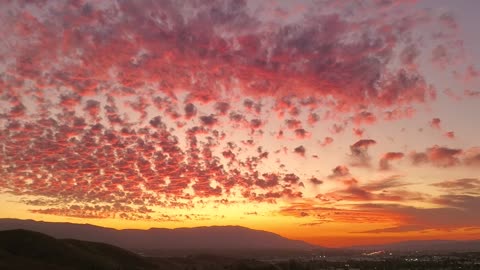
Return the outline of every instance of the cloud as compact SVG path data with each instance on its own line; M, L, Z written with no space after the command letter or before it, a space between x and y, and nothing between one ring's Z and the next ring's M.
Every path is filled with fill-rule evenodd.
M312 184L317 185L323 184L323 181L317 178L313 177L308 180L312 183Z
M395 175L394 176L386 177L386 178L371 182L369 184L363 185L363 189L364 188L370 191L380 191L393 188L402 187L408 185L408 184L401 180L401 176Z
M98 117L100 110L100 102L95 100L87 100L85 105L84 109L91 117L96 119Z
M214 115L210 115L206 116L201 116L200 119L203 125L208 126L206 127L211 127L217 124L218 120Z
M304 139L310 137L311 134L307 131L305 129L301 128L302 129L297 129L294 131L297 138L300 139Z
M370 157L367 152L369 147L376 144L376 141L371 139L363 139L358 141L354 144L350 146L351 154L351 165L354 166L370 166Z
M404 225L393 227L383 228L357 232L355 233L371 233L375 234L380 233L398 233L413 232L422 231L427 229L428 228L422 225L410 224L408 225Z
M393 121L405 118L411 118L415 115L416 111L414 108L410 107L404 107L406 108L398 109L399 108L390 111L386 111L385 110L383 119L389 121Z
M401 221L396 221L399 226L372 231L366 231L366 233L379 233L396 232L400 233L408 231L420 231L428 229L445 230L466 228L469 227L477 227L480 223L480 218L476 215L470 214L479 207L480 197L470 196L442 195L432 201L440 206L433 208L418 208L411 206L407 206L392 204L372 204L356 205L354 209L358 210L367 211L383 212L403 217Z
M441 129L440 125L441 121L439 118L433 118L430 123L430 126L437 129Z
M453 59L448 50L444 45L438 45L432 50L431 57L431 61L436 64L440 67L442 68L446 68L446 66L452 63Z
M374 223L396 222L403 217L383 211L379 211L356 209L348 209L329 207L322 206L306 202L302 202L300 203L292 203L289 205L282 207L279 213L283 215L312 220L310 223L323 223L321 224L337 222L356 224L361 223L365 224Z
M357 137L362 137L365 130L360 128L355 128L354 127L353 132Z
M415 102L424 102L430 95L431 90L422 75L415 70L408 70L401 66L393 71L390 63L395 61L395 48L414 45L408 30L427 25L429 13L411 13L389 11L391 16L387 17L373 9L360 8L357 12L371 15L363 18L350 15L339 9L330 14L316 8L305 9L304 20L272 24L258 18L258 14L251 12L247 2L215 2L180 5L174 1L133 3L121 2L115 5L88 4L93 14L87 16L80 10L47 2L36 7L45 9L41 17L34 14L25 15L24 29L32 29L33 25L44 30L36 32L38 39L29 40L23 32L12 31L11 35L20 40L22 45L12 57L25 58L29 61L17 61L15 67L22 77L42 82L41 73L34 71L41 64L52 77L52 83L66 85L82 96L100 92L112 77L117 80L121 90L116 92L129 93L150 82L160 81L161 90L170 95L182 89L188 89L188 102L210 102L219 99L221 90L232 86L236 83L246 95L273 95L282 98L291 95L291 89L303 89L295 95L314 98L331 95L342 110L355 103L375 104L379 106ZM64 57L79 61L51 61L54 51L60 51ZM246 106L258 112L258 108L251 99ZM121 36L122 31L130 31L135 38ZM95 68L87 68L78 63L95 63ZM45 53L34 55L28 52L40 50ZM52 5L62 13L49 11ZM94 42L88 42L87 36L95 36ZM6 7L17 13L12 4ZM448 52L450 48L444 46L441 51ZM296 115L296 110L290 110L291 115ZM131 24L143 26L132 28ZM152 16L145 16L147 10ZM7 25L15 23L7 20ZM122 19L128 17L129 23ZM261 14L267 10L258 10ZM113 53L116 57L107 57ZM68 24L71 28L63 29Z
M396 202L422 199L422 194L397 188L407 186L408 184L402 181L399 176L392 176L365 184L361 184L356 178L344 176L336 179L341 179L344 187L335 189L323 195L323 198L330 198L336 201L394 201Z
M446 132L445 135L446 137L450 139L454 139L455 137L455 133L452 131L448 131L450 132Z
M439 20L443 25L444 26L450 29L457 29L458 27L457 23L452 13L447 12L442 14L438 17Z
M11 1L2 6L2 29L10 29L2 38L5 44L15 44L14 48L2 46L0 54L3 63L0 78L0 131L1 191L32 199L45 198L66 200L32 212L89 217L117 214L129 219L149 217L134 215L143 211L140 207L194 207L198 199L222 200L237 196L243 200L273 202L280 199L302 197L300 180L285 172L271 172L262 165L270 150L256 151L261 136L267 136L263 129L285 117L285 126L298 137L308 139L305 124L314 125L321 121L340 121L332 127L335 134L342 132L350 120L359 125L374 123L384 113L385 119L394 120L413 116L414 106L435 99L435 90L419 69L412 68L417 58L424 57L416 30L429 27L433 13L413 11L408 4L400 3L394 8L384 2L379 12L379 2L345 3L344 8L328 11L309 3L297 20L272 20L268 15L271 7L252 9L248 1L177 2L179 1L128 1L80 3L75 4L47 1L19 3ZM353 166L369 166L368 149L376 141L362 139L350 147ZM454 54L447 37L438 37L443 46L434 53L435 61L440 62ZM450 159L428 151L424 155L431 164L448 164L458 154L450 154ZM132 207L131 211L116 211L113 202ZM477 165L475 153L465 157L465 163ZM306 148L298 145L293 152L305 156ZM335 140L325 136L319 145L326 146ZM455 19L446 16L440 20L452 26ZM361 197L361 185L349 190ZM92 204L104 205L104 210L89 209ZM229 147L228 142L236 142L239 147ZM151 214L152 219L163 216Z
M299 146L294 149L294 153L296 153L302 156L306 156L305 155L306 150L304 146Z
M480 77L480 73L475 66L471 65L470 64L467 68L466 74L465 77L465 81L469 82L470 81Z
M51 119L43 119L26 124L13 122L10 129L0 131L2 143L9 145L8 149L1 154L2 164L10 169L1 173L6 178L22 179L18 181L0 181L0 191L31 199L25 203L37 206L34 198L50 198L52 203L40 209L33 209L31 213L40 213L91 218L101 218L110 217L119 211L114 211L113 204L118 201L123 208L133 204L150 208L151 206L172 207L192 207L195 198L205 198L228 197L232 189L251 192L243 192L245 199L256 201L267 200L271 202L284 197L302 197L301 193L297 191L302 185L298 176L291 174L264 174L259 176L255 169L264 157L268 157L268 153L260 148L257 156L241 159L236 156L236 148L232 143L229 150L222 155L236 162L229 165L222 165L212 150L217 143L213 136L205 140L200 139L206 134L215 134L211 130L196 126L186 130L186 146L182 148L177 136L172 133L167 123L159 115L147 121L150 128L132 128L125 126L119 129L98 124L90 125L83 118L73 118L70 126ZM104 206L103 210L90 210L86 206L94 203ZM122 211L130 218L142 218L133 214L139 210L135 208L129 213ZM79 205L79 209L69 209L62 207L66 204ZM159 217L157 213L151 215L152 220ZM237 172L232 168L240 168L244 173ZM27 139L29 144L19 143ZM282 183L274 179L285 179Z
M229 103L225 102L216 102L215 105L215 110L221 115L226 115L228 111L229 111L231 107Z
M377 119L375 115L374 116L371 112L363 111L354 116L352 120L354 124L358 125L365 124L371 124L375 123Z
M320 142L321 146L326 146L332 143L333 143L334 139L330 137L325 137L321 143Z
M288 129L294 130L302 128L301 127L301 123L302 125L301 121L294 119L288 119L284 121L286 122L285 123Z
M316 113L310 113L308 116L307 122L311 125L313 126L315 124L320 120L320 116Z
M480 147L472 147L472 148L465 150L463 154L463 160L462 160L465 165L476 167L480 167Z
M402 50L400 56L401 64L405 65L410 68L416 68L416 61L418 57L420 54L419 50L417 46L413 44L412 44L405 46Z
M381 170L390 170L391 168L390 161L402 159L404 157L404 153L398 152L386 152L382 157L379 162L379 166Z
M480 97L480 91L468 90L468 89L464 91L464 95L468 97Z
M89 219L121 218L120 219L137 221L141 220L146 221L160 221L164 222L173 221L179 221L180 216L170 216L164 214L155 218L150 215L155 212L154 211L143 206L135 208L127 206L121 206L119 203L113 206L103 205L104 206L96 205L94 206L73 204L67 207L58 208L32 209L28 211L35 213L46 215L53 215Z
M185 113L185 117L186 119L190 119L196 115L197 114L197 110L194 104L190 103L189 103L185 105L184 109Z
M480 180L476 178L463 178L461 179L449 180L436 183L432 184L433 186L438 187L444 189L448 191L453 191L469 193L473 192L474 193L480 193L475 191L480 190Z
M343 178L341 177L346 177L350 176L350 173L348 167L341 165L340 165L332 169L332 174L327 177L329 178L334 179Z
M416 153L418 152L413 152L410 154L410 158L413 164L416 165L427 164L431 164L438 167L449 167L457 165L460 161L458 157L459 157L463 150L460 149L455 149L446 147L434 146L429 148L424 152Z

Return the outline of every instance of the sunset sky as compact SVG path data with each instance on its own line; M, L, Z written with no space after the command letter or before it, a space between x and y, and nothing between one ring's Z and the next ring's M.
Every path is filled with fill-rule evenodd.
M143 0L137 1L12 1L4 0L0 14L0 217L93 224L113 228L187 227L219 225L237 225L274 232L286 237L332 247L416 239L480 239L480 49L479 20L480 0L269 1L218 0L206 1Z

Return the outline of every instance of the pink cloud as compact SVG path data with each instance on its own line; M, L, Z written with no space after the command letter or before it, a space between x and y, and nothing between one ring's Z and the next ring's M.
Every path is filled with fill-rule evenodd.
M461 179L450 180L439 182L431 185L433 185L433 186L449 190L459 191L466 192L480 193L476 191L480 189L480 180L475 178L463 178Z
M326 146L332 143L333 143L334 139L330 137L325 137L321 143L320 142L321 146Z
M411 152L410 157L414 165L419 165L425 163L429 163L435 166L440 167L450 167L459 164L460 161L458 157L462 153L462 149L454 149L446 147L434 146L429 148L424 152L416 153L418 152Z
M385 112L385 119L391 120L412 117L415 105L435 99L435 91L425 76L415 66L416 59L423 56L415 30L428 25L433 15L429 12L377 10L379 4L372 2L356 7L355 16L340 10L327 14L315 8L303 8L302 23L290 21L274 24L258 18L268 9L255 12L243 1L181 3L168 1L120 1L115 3L59 4L54 1L28 2L19 5L13 1L5 4L1 19L5 29L12 29L4 38L15 41L15 48L0 54L5 71L0 77L0 92L2 103L0 138L0 159L2 166L0 189L18 196L46 197L54 200L51 206L35 210L39 213L71 216L98 217L115 213L127 218L147 218L144 207L191 207L192 198L228 197L236 187L244 200L273 202L281 198L301 198L301 181L287 173L259 173L258 168L264 159L268 159L269 149L258 149L259 137L268 133L268 113L273 112L286 118L284 125L299 138L308 139L310 134L303 128L305 124L314 125L322 119L336 121L331 133L341 133L350 121L358 125L376 123L379 112ZM353 166L369 166L368 148L376 143L372 140L361 140L350 146ZM429 163L451 166L460 154L429 150L424 154ZM434 62L447 63L452 56L452 44L443 42L432 54ZM357 198L377 198L360 186L351 185L349 193ZM246 129L249 137L238 139L238 147L228 147L226 142L237 139ZM113 209L115 200L123 206L138 204L138 209ZM292 152L305 157L306 148L298 145ZM466 164L477 164L476 154L464 158ZM454 19L446 15L439 19L447 25L453 25ZM325 146L333 143L333 138L325 136L320 145ZM104 209L89 209L91 203L105 204ZM336 172L348 176L348 170ZM10 179L28 179L28 183Z
M448 131L450 132L446 132L445 135L446 137L450 139L454 139L455 137L455 133L452 131Z
M398 152L386 152L382 157L379 162L379 166L381 170L387 170L391 169L391 167L390 162L394 160L398 160L403 158L404 157L404 153Z
M430 126L437 129L441 129L440 125L441 121L439 118L433 118L430 123Z

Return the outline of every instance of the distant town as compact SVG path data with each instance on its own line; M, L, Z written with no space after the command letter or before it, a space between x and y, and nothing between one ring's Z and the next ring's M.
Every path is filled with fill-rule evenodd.
M447 254L429 254L429 252L422 252L398 253L380 251L376 254L341 255L331 256L320 255L309 257L306 256L288 259L277 257L266 261L278 267L273 269L291 270L295 269L308 270L356 270L379 269L397 270L424 269L440 269L444 270L457 269L480 269L480 252L451 253Z

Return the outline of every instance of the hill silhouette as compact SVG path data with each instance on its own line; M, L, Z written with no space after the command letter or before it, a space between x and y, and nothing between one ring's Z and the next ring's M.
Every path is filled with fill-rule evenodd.
M141 250L308 250L317 247L302 241L291 240L270 232L255 230L238 226L221 226L186 228L170 229L160 229L156 228L147 230L141 230L131 229L119 230L84 224L61 223L45 222L29 220L9 219L0 219L0 230L23 229L40 232L56 238L68 238L77 239L85 241L96 241L106 243L127 249L136 251Z
M54 269L52 270L61 269L71 270L82 269L111 270L139 270L156 269L152 263L148 262L141 257L131 252L107 244L66 239L60 240L41 233L20 229L15 230L0 231L0 269Z

